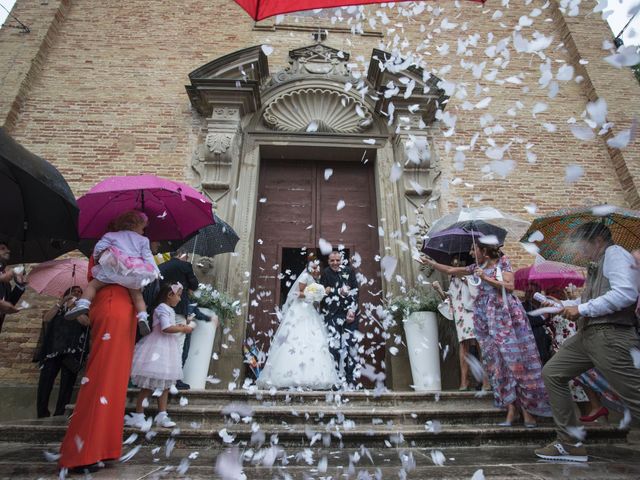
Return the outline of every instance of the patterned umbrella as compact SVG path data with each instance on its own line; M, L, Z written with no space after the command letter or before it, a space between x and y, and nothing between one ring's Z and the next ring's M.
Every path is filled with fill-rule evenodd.
M186 253L199 255L205 257L212 257L219 254L233 252L238 241L239 237L232 227L221 219L216 215L214 215L215 223L200 230L196 235L192 237L180 247L180 250Z
M545 216L535 219L528 230L521 239L521 242L534 243L539 249L538 253L547 260L566 263L588 268L589 262L576 247L575 243L571 238L571 233L577 228L586 223L593 222L600 222L607 226L611 231L614 243L630 251L640 247L640 212L609 205L601 205L562 209Z

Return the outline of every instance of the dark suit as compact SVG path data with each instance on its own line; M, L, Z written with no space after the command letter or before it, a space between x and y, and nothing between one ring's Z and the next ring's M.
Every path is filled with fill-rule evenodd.
M358 346L355 333L358 329L357 311L358 307L358 286L354 272L349 266L344 266L336 273L329 266L323 271L320 281L322 285L334 289L322 300L321 311L329 332L329 347L336 363L336 368L339 368L341 355L344 355L345 381L350 384L354 384L354 372L358 358L357 352ZM350 323L345 322L348 310L356 311L356 320ZM348 295L341 295L340 290L347 285L351 291Z
M193 270L192 264L174 257L167 261L159 265L159 268L163 283L168 282L173 284L179 281L183 288L181 300L174 308L177 315L187 316L189 303L189 290L198 290L199 282ZM191 334L186 334L182 355L182 363L184 364L188 355L190 343L190 338Z
M24 293L25 288L17 285L12 288L10 282L2 282L0 285L0 299L1 299L15 305ZM0 332L1 332L4 321L6 314L0 314ZM4 266L0 271L0 273L4 273Z

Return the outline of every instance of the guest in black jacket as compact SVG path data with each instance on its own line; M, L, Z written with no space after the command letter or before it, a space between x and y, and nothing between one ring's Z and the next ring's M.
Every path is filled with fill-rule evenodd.
M53 416L64 415L66 404L70 403L76 378L87 357L89 345L88 339L89 327L80 323L82 316L75 320L66 320L63 315L75 305L76 299L82 297L82 289L76 285L64 292L63 297L43 315L42 342L34 359L40 363L40 375L37 394L37 418L50 417L49 400L56 378L60 372L60 387L57 402Z
M4 242L0 242L0 333L6 315L16 313L20 310L14 306L25 291L27 283L24 272L16 273L12 270L6 270L6 266L9 264L11 253L8 244ZM15 284L14 288L11 285L11 279Z

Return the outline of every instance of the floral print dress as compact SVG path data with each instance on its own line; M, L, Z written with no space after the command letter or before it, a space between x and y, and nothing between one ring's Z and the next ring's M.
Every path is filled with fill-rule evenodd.
M542 366L534 338L525 312L519 299L513 294L494 287L483 280L479 287L479 292L475 302L474 322L476 336L481 348L485 369L494 392L494 401L497 407L504 408L512 404L538 416L551 416L551 409L541 374ZM511 272L512 268L507 256L502 256L493 267L481 267L487 277L496 278L499 269L503 272ZM470 265L467 270L472 274L477 265Z
M461 278L457 277L452 277L450 283L448 293L451 299L451 304L459 342L476 338L473 319L474 313L474 304L477 293L477 288L469 284L469 280L471 276Z

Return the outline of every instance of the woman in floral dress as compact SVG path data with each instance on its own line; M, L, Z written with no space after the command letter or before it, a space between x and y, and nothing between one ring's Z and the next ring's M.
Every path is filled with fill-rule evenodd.
M475 298L478 292L477 286L471 284L469 280L473 277L471 275L464 277L451 276L448 291L444 292L438 282L433 282L433 286L443 299L449 298L451 311L455 323L459 347L460 383L459 390L465 391L470 389L469 382L470 378L469 371L468 355L470 355L470 348L477 343L473 319ZM465 265L464 259L456 257L451 262L454 267ZM490 390L486 376L483 383L483 390Z
M480 244L472 251L477 263L467 267L452 267L440 264L423 256L421 262L449 275L462 276L472 274L480 279L479 292L475 300L474 323L476 336L481 348L484 365L494 392L494 403L500 408L507 410L507 418L500 426L511 426L516 418L520 408L526 427L536 427L535 416L552 416L548 398L541 375L542 367L534 338L524 310L518 298L513 294L514 278L509 260L502 253L497 246Z

